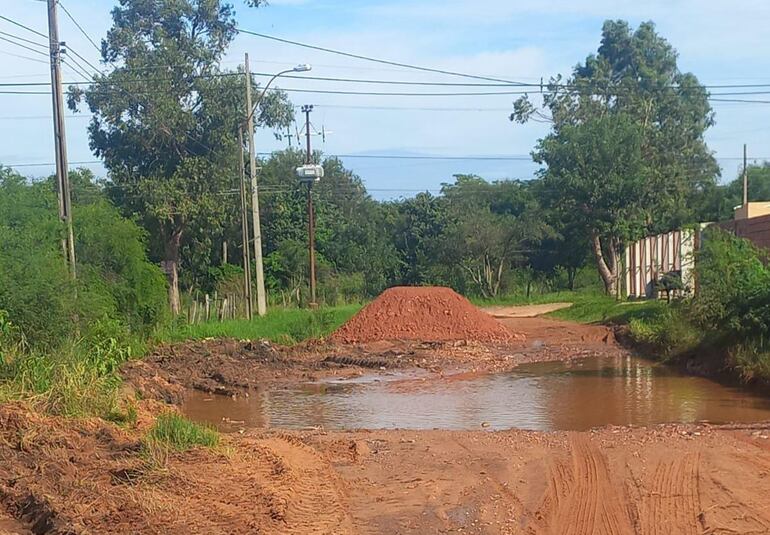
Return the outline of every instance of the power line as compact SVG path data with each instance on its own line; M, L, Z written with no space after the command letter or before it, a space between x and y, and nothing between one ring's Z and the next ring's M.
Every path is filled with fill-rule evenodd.
M47 56L48 54L39 50L18 42L12 40L5 37L0 36L0 40L10 43L40 55Z
M73 23L77 28L86 38L97 51L101 54L101 50L99 46L95 43L89 35L66 8L62 3L61 0L57 1L59 6Z
M0 15L0 19L6 20L8 22L31 32L35 34L48 40L49 36L43 33L33 29L20 23L5 16Z
M366 56L303 43L239 28L238 32L266 39L284 43L352 58L367 61L390 65L409 69L474 79L498 82L519 86L524 84L520 82L490 77L475 75L440 69L425 67Z
M43 60L23 55L13 53L1 50L0 49L0 54L4 54L10 56L28 60L30 61L47 64L50 62Z
M94 70L102 74L103 74L99 67L94 66L92 63L81 55L75 50L70 47L65 48L68 52L72 52L75 56L84 62L90 67ZM70 59L72 59L71 57L70 55ZM86 70L88 69L83 68Z
M532 161L531 155L520 154L516 155L475 155L453 156L421 155L400 155L386 154L382 155L366 154L324 154L325 158L374 159L397 160L418 160L441 161ZM54 163L20 163L16 164L3 164L9 167L41 167L54 165ZM70 162L75 165L102 164L102 160L85 160ZM717 160L743 160L742 156L733 157L725 156L723 157L716 157ZM752 156L751 161L766 160L770 160L770 156ZM276 152L259 152L257 156L264 157L270 157L276 154Z
M17 35L2 31L0 31L0 34L31 44L36 45L45 49L47 49L49 45L45 44L42 44L35 41L18 36Z

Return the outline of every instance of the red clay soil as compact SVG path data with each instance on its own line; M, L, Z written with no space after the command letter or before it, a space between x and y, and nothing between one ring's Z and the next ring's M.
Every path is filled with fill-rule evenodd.
M388 340L453 341L507 342L514 338L514 334L488 314L478 309L467 300L449 288L441 287L394 287L388 289L331 335L331 340L340 343L361 343Z

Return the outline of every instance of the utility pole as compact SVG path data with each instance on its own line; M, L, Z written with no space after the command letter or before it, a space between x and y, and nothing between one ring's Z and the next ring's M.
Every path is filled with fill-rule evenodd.
M248 214L248 208L246 192L246 182L244 157L243 130L239 128L238 138L240 150L239 168L240 172L239 178L240 188L242 239L243 262L244 276L244 295L246 302L246 307L247 319L252 319L253 315L253 307L251 269L251 261L249 243Z
M76 278L76 271L74 241L74 234L71 210L71 196L68 169L67 151L64 118L64 105L62 89L61 62L62 44L59 40L56 4L58 0L47 0L48 14L50 62L54 121L54 129L56 160L56 172L59 213L60 219L66 224L66 237L62 243L63 250L72 278Z
M249 146L250 168L252 196L252 210L254 242L255 267L256 271L257 312L259 316L264 316L266 312L266 297L265 293L261 230L260 225L258 192L257 177L256 154L254 138L255 115L252 111L252 100L251 91L252 87L248 53L246 53L244 67L246 82L246 111Z
M745 143L743 146L743 205L744 207L748 205L748 182L747 159L747 146Z
M309 237L308 242L309 253L310 283L310 308L317 308L316 289L315 250L315 233L314 208L312 194L312 188L314 179L307 180L307 203L308 233ZM310 114L313 109L313 105L304 105L301 111L305 114L306 144L306 165L312 164L311 138L311 133Z

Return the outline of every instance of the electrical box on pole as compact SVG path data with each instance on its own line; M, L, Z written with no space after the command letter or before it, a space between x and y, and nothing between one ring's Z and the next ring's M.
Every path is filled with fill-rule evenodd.
M306 164L296 168L296 176L299 178L300 182L317 182L324 177L324 169L322 165L316 164Z

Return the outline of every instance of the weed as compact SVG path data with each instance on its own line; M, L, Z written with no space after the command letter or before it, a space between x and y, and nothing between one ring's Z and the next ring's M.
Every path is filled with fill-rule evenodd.
M148 432L145 438L145 445L160 446L173 451L185 451L197 446L214 447L219 444L219 435L213 428L196 423L175 412L168 412L158 416L153 426Z

